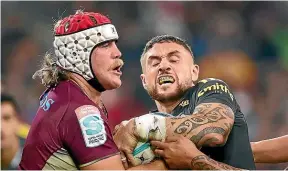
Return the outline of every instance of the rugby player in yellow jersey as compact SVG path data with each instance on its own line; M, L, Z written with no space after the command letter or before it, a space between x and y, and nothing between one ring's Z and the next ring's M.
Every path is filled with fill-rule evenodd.
M150 96L155 102L158 110L142 116L131 119L125 126L120 127L115 131L114 139L119 149L126 154L129 162L132 166L139 164L138 160L134 156L133 151L139 141L148 141L154 139L163 141L172 136L181 135L190 139L202 153L194 158L195 162L200 162L203 153L216 162L220 162L233 167L254 170L255 166L254 162L248 134L248 127L244 116L234 96L232 91L224 81L213 78L209 78L198 81L199 67L194 62L194 56L192 51L188 44L183 40L177 37L168 35L161 35L153 38L147 43L140 59L143 73L141 76L143 86ZM214 166L208 167L208 166L189 168L186 164L187 168L173 168L176 169L194 169L201 170L214 169ZM144 156L141 163L148 161ZM170 117L164 116L166 114L171 115ZM226 169L225 167L220 169Z

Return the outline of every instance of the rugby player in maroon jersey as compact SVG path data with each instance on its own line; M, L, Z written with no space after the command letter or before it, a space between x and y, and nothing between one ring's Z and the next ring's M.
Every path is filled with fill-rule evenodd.
M115 26L111 23L110 19L100 13L77 11L75 14L60 20L55 25L54 30L55 38L54 42L55 56L47 54L44 58L43 64L40 70L36 72L34 76L39 76L47 89L40 98L40 106L34 119L24 147L21 161L18 169L29 170L77 170L81 169L88 170L124 170L126 158L121 158L121 155L113 140L112 134L107 122L107 113L104 106L101 101L101 93L106 90L111 90L120 87L121 83L120 77L122 74L120 69L123 65L120 52L116 44L118 36ZM159 160L152 163L134 168L139 170L150 169L160 170L161 169L166 169L165 164Z

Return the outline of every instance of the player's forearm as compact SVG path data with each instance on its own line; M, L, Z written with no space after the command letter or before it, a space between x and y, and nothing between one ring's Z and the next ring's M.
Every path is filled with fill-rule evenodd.
M194 170L244 170L242 169L236 168L220 162L214 160L210 158L204 154L202 152L202 155L199 155L195 157L191 160L191 169Z
M135 118L135 123L136 127L135 132L136 137L145 141L149 139L158 140L164 140L168 136L172 136L176 134L180 134L188 138L195 143L198 147L207 146L211 146L211 147L224 145L233 126L234 122L234 114L231 108L225 105L218 103L204 103L197 106L193 114L188 116L182 117L166 117L157 115L153 115L149 114L145 115Z
M284 136L272 139L260 141L258 142L252 143L252 148L255 162L258 163L275 163L288 162L288 151L287 153L288 145L288 135L287 135L285 136Z
M233 126L234 120L234 116L233 112L230 108L225 105L217 103L205 103L207 104L202 104L196 107L195 111L192 115L180 118L166 118L166 136L172 136L176 134L180 134L188 138L192 141L199 147L206 146L210 146L212 147L224 145Z
M137 166L129 168L128 170L168 170L164 162L165 161L160 160L156 160L152 162L147 164Z

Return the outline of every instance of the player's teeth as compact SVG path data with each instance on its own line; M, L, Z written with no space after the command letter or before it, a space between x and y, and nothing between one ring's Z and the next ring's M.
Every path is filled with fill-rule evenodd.
M173 77L167 76L163 76L165 77L160 77L159 79L159 83L162 84L166 82L174 82L174 81Z

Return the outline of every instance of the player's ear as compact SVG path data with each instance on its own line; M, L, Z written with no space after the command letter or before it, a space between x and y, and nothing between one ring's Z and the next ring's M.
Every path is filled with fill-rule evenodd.
M140 77L142 81L142 84L145 90L147 90L147 86L145 78L145 75L143 74L141 74Z
M196 64L194 64L192 68L191 66L191 70L192 80L193 82L197 81L199 76L199 66Z

